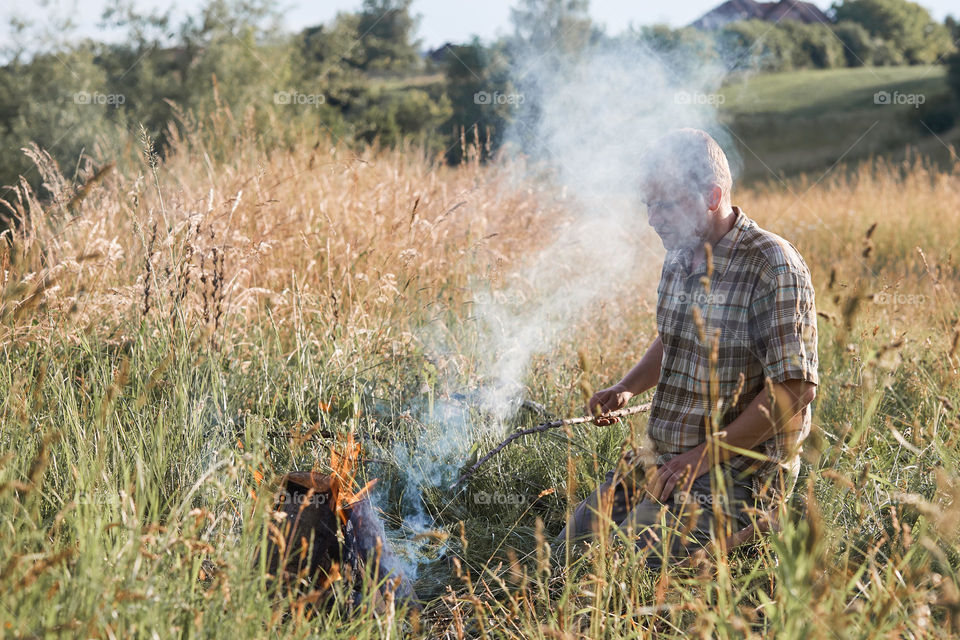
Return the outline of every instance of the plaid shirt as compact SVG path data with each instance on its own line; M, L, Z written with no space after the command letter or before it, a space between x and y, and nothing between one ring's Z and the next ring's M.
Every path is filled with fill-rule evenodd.
M725 429L764 389L766 377L777 383L798 378L818 384L817 328L814 294L809 271L799 252L788 241L759 227L735 206L736 224L712 249L712 259L691 272L692 250L667 252L658 289L657 324L664 351L660 378L653 398L648 433L659 455L657 465L706 441L711 391L721 404L716 416L715 430ZM752 476L755 495L772 498L779 494L780 479L789 492L795 483L799 469L799 445L810 431L810 406L803 408L802 427L799 434L777 434L754 449L770 458L766 462L737 454L725 464ZM711 353L716 348L715 387L711 388ZM741 374L745 377L740 395L734 401Z

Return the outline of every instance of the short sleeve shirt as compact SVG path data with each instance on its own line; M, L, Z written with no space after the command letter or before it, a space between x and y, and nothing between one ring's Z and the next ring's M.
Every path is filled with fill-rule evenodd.
M767 377L775 383L798 378L819 385L815 299L809 269L795 247L778 235L762 229L738 207L732 207L737 218L733 227L716 245L705 263L692 270L692 250L667 252L658 289L657 325L663 348L661 374L652 402L648 433L659 454L659 464L706 441L713 406L713 430L723 430L763 391ZM777 434L754 449L768 459L762 460L737 454L726 463L752 478L757 496L775 497L783 487L791 490L798 474L800 445L810 431L811 407L803 408L800 432Z

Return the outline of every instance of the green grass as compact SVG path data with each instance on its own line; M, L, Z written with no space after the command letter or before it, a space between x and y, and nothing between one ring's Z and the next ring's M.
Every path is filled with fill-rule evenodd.
M725 100L721 108L722 123L733 131L733 139L743 159L742 177L749 182L774 179L778 176L809 172L816 178L840 159L854 166L858 161L878 154L897 160L903 159L908 145L926 156L946 162L951 155L944 144L956 144L960 138L959 127L938 136L928 131L920 121L922 111L909 104L877 104L873 97L879 92L922 95L926 106L949 98L944 66L877 67L822 70L808 70L755 75L733 80L722 89Z
M795 71L754 75L732 81L723 88L723 111L735 116L769 114L779 114L790 117L820 117L825 113L851 110L872 113L877 111L873 98L875 93L882 90L906 93L922 93L932 96L946 94L948 89L945 83L946 71L943 65L930 66L869 67Z
M328 458L329 439L298 445L277 434L314 420L319 391L344 393L358 386L355 376L345 380L323 349L288 352L292 345L254 328L247 334L251 344L218 351L198 344L186 331L157 335L146 326L118 350L103 342L54 342L43 348L7 348L3 368L5 483L20 481L23 489L6 486L0 496L5 590L0 604L8 635L148 635L152 633L231 638L270 636L372 638L411 630L402 617L379 622L364 608L357 614L340 605L309 619L283 616L289 603L271 589L253 559L262 538L267 502L254 496L284 469L308 468ZM632 551L595 549L564 567L545 547L560 528L567 504L567 457L572 454L580 497L615 459L626 427L575 430L569 442L559 434L525 440L484 469L463 492L429 491L424 496L438 528L452 534L446 552L460 558L459 571L438 560L422 568L417 588L429 605L419 621L423 629L454 631L459 623L469 636L532 637L541 626L579 630L590 637L630 637L639 632L693 630L733 638L749 631L803 639L826 631L816 616L841 616L844 625L832 637L925 632L951 618L951 604L929 581L930 574L957 582L960 563L944 514L923 505L938 504L938 468L955 471L960 462L955 418L944 412L941 396L960 406L960 388L909 349L896 368L875 365L872 340L850 336L862 357L852 357L828 325L822 335L823 387L816 406L818 432L808 444L800 491L809 485L810 505L799 500L782 534L721 561L705 573L671 570L664 595ZM431 415L401 421L405 393L443 394L443 386L422 371L414 354L378 370L355 397L363 418L347 408L320 422L336 431L357 430L372 457L385 461L365 472L381 478L381 501L391 522L402 510L390 455L393 443L429 428ZM578 369L568 344L549 359L551 372L528 381L547 390L537 398L559 413L578 403ZM472 498L480 492L525 495L522 505L482 505ZM890 434L890 421L914 444L905 446ZM252 358L259 363L244 374L235 364ZM253 469L269 470L262 486L253 481ZM205 564L220 570L211 580L202 573ZM321 330L306 324L301 339ZM917 496L917 504L898 497L905 492Z
M498 286L542 244L562 213L548 185L514 181L509 167L432 166L416 153L386 150L357 153L307 140L290 150L262 150L248 129L235 136L214 130L224 158L209 172L196 170L207 156L195 140L171 151L157 169L103 179L67 216L59 205L29 199L28 225L0 247L0 628L4 637L409 638L525 638L756 637L797 638L952 637L960 630L960 374L960 285L952 229L960 223L959 166L947 175L922 164L877 166L847 182L839 172L803 195L811 210L834 226L789 217L798 184L739 191L735 199L762 224L795 241L812 268L819 312L821 379L800 482L780 532L730 554L716 553L698 567L648 571L631 546L603 545L569 556L551 545L571 507L595 487L631 429L643 431L644 416L609 428L582 427L525 439L498 456L458 491L426 486L421 505L447 540L430 540L415 588L426 602L420 614L375 609L369 584L359 609L346 607L350 584L336 583L331 604L312 611L298 606L302 592L282 593L255 560L269 530L272 489L290 469L327 469L338 435L353 431L364 445L360 482L377 477L376 498L394 538L410 537L398 527L410 511L403 473L423 460L397 455L412 442L438 442L447 425L439 402L462 402L471 412L473 455L488 450L511 427L533 425L541 418L527 410L497 431L469 398L484 382L479 362L491 357L469 284L474 278ZM581 414L584 381L596 388L620 377L638 358L656 330L651 300L659 265L645 264L605 303L583 311L547 353L534 358L521 381L527 395L558 417ZM504 503L477 501L481 491L521 497ZM465 200L453 225L450 193ZM870 296L879 292L899 294L886 304ZM469 464L469 449L450 463ZM55 169L40 167L54 187Z

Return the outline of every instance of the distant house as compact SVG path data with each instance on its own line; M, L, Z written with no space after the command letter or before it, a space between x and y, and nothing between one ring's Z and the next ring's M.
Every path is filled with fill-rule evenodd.
M727 0L689 25L704 30L718 29L729 23L740 20L756 19L772 22L778 22L786 20L794 20L804 23L831 23L830 18L814 4L797 0L781 0L777 2L757 2L753 0Z
M436 64L444 64L450 56L450 51L454 49L456 45L450 42L446 42L435 49L428 50L422 55L428 60Z

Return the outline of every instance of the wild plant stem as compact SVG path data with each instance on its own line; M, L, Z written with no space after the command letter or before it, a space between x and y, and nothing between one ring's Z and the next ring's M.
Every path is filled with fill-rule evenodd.
M546 423L542 423L534 427L514 432L461 475L449 488L454 489L472 475L485 463L500 452L513 441L521 437L569 425L581 424L594 421L595 417L590 415L564 419ZM650 402L645 404L626 408L603 414L603 418L615 418L645 412L650 409Z

